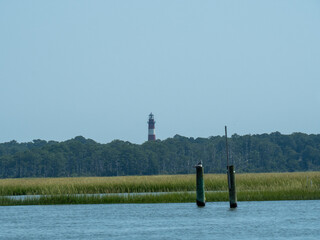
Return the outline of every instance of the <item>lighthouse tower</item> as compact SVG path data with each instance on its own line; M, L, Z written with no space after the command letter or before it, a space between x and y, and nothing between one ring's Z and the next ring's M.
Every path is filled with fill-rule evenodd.
M156 140L155 133L155 125L154 116L151 112L149 115L148 128L148 141L152 141Z

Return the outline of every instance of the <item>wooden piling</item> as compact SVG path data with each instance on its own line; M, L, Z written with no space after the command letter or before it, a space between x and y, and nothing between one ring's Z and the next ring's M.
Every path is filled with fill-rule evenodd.
M232 165L228 166L228 178L229 196L230 208L236 208L237 206L237 196L236 191L235 174L234 167L235 166Z
M195 166L196 170L196 202L198 207L204 207L205 205L205 193L204 186L203 171L203 167L201 162Z
M227 174L228 180L229 196L230 208L236 208L237 206L237 199L236 191L235 174L234 166L229 164L229 156L227 132L227 126L225 126L226 147L227 163Z

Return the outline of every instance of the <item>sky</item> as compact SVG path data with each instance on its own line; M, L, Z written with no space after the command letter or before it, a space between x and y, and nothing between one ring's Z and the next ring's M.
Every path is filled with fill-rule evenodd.
M148 115L152 112L155 118L156 138L164 140L177 134L188 137L206 137L224 135L224 125L228 126L228 135L236 133L240 135L270 133L278 131L284 134L299 132L310 134L320 134L320 1L272 0L195 1L181 0L127 0L115 1L63 0L47 1L37 0L21 1L0 0L0 143L15 140L19 142L28 142L36 139L64 141L80 135L105 144L116 139L141 144L147 140Z

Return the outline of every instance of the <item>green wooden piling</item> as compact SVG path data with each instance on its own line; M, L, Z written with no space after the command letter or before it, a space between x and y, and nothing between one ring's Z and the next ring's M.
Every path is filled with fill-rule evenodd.
M199 164L195 166L196 170L196 202L198 207L204 207L205 205L205 193L204 186L203 171L203 167L201 161Z
M230 208L236 208L237 206L237 196L236 191L235 174L234 167L235 166L232 165L228 166L228 178L229 196Z

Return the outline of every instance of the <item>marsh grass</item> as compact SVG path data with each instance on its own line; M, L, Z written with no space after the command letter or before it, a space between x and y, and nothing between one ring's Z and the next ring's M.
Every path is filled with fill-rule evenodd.
M19 205L47 205L70 204L111 204L134 203L176 203L195 202L196 194L187 192L177 193L158 194L135 195L135 194L129 195L113 195L101 196L93 195L89 196L83 195L82 196L76 195L62 195L42 196L39 198L12 199L7 197L0 197L0 206ZM320 199L320 190L310 190L285 191L244 191L238 193L238 201L261 201L284 200L307 200ZM229 201L228 196L228 192L206 192L206 202L219 202L223 201L225 202Z
M195 202L195 193L188 193L188 191L195 191L195 174L191 175L177 175L143 176L103 177L60 178L0 179L0 196L29 195L44 195L39 198L15 199L0 197L0 205L61 204L112 203L152 203L185 202ZM238 201L286 200L297 200L320 199L320 172L303 172L299 173L270 173L248 174L236 174L236 180ZM206 193L206 198L208 202L213 201L228 201L227 184L227 178L226 174L205 174L205 185L206 191L216 191ZM121 195L93 196L76 196L76 194L119 193L138 193L141 192L173 192L162 194L148 194L142 195L130 194L125 196Z
M40 196L40 198L34 197L22 199L13 199L6 197L0 197L0 205L4 206L9 205L45 205L68 204L110 204L133 203L171 203L192 202L195 198L195 193L186 193L172 193L157 195L152 194L140 195L122 195L102 196L96 195L92 196L66 195Z

